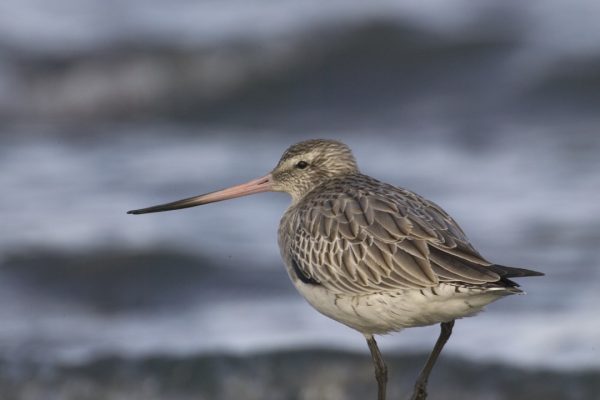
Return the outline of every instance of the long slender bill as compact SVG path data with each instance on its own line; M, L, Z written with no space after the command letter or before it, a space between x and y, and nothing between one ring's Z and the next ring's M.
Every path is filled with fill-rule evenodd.
M128 211L127 214L141 214L168 211L193 207L201 205L220 201L272 190L272 185L271 174L265 176L245 183L221 190L172 202L146 208Z

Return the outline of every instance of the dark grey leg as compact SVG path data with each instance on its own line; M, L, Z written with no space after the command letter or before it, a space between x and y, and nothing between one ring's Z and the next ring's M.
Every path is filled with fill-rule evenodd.
M371 354L375 369L375 375L378 385L378 400L386 400L387 369L387 368L374 338L372 335L365 335Z
M441 331L436 343L424 367L420 373L415 384L414 391L411 400L425 400L427 397L427 393L426 389L429 376L440 353L451 335L455 320L452 321L441 323Z

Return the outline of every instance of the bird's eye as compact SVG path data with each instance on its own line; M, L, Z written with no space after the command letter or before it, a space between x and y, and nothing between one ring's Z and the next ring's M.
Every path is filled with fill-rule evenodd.
M299 161L296 165L297 168L301 169L305 169L308 165L309 164L305 161Z

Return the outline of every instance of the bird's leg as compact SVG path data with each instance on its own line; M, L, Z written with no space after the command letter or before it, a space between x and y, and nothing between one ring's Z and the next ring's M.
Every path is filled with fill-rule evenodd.
M427 393L426 389L429 376L440 353L451 335L455 320L448 322L444 322L440 324L441 328L440 334L432 351L424 367L420 373L415 384L413 394L410 400L425 400L427 397Z
M376 342L372 335L365 335L371 354L374 365L375 371L375 375L378 385L378 400L385 400L386 396L387 372L387 367L383 359Z

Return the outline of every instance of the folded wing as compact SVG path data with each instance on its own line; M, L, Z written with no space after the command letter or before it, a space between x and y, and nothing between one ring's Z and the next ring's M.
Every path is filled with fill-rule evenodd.
M483 258L470 244L464 233L452 218L438 206L413 193L402 189L389 187L384 195L373 192L340 193L311 200L300 209L293 223L293 237L290 250L297 269L305 278L322 285L335 292L350 294L362 294L411 288L420 289L436 286L441 282L453 282L472 285L483 285L495 282L502 284L507 273Z

